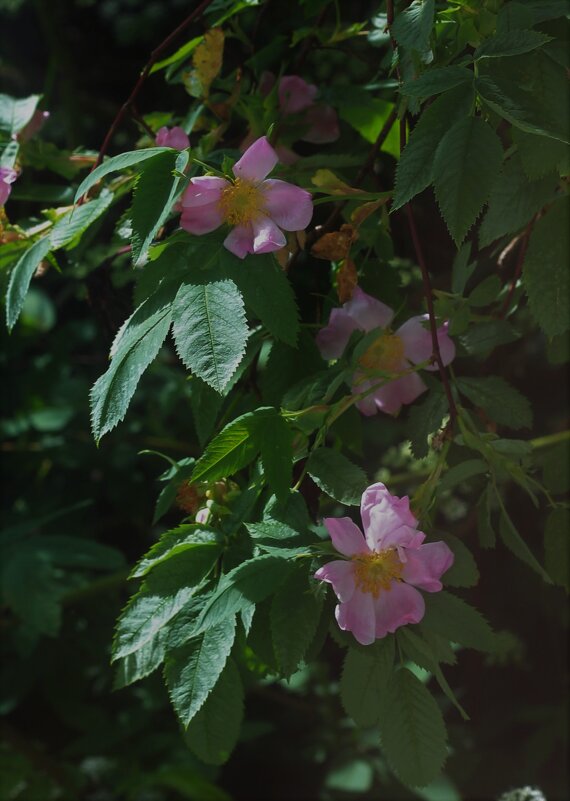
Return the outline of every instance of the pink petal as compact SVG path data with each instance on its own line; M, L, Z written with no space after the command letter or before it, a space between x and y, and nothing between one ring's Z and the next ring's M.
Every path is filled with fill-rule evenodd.
M364 593L356 588L349 602L339 604L336 608L335 613L338 624L341 629L351 631L358 642L363 645L369 645L374 641L376 627L375 623L374 604L374 600L372 594L368 593Z
M287 242L286 238L278 226L273 222L271 218L264 215L261 216L252 221L253 239L253 252L259 254L273 252L283 247Z
M299 76L293 75L281 77L278 89L279 103L282 111L286 114L291 114L299 112L307 108L313 104L318 91L316 86L309 84Z
M377 639L394 632L401 626L411 623L417 623L421 621L425 613L425 603L421 594L414 588L403 582L393 581L389 591L381 591L375 602L375 614L376 620L375 635Z
M316 144L324 144L336 141L340 137L340 132L337 113L331 106L319 105L308 110L304 121L310 126L308 131L302 136L302 140Z
M244 259L247 254L253 253L253 233L251 225L235 226L225 239L223 244L226 248L240 259Z
M380 550L397 549L399 557L401 562L407 563L408 556L410 549L414 550L419 548L422 544L425 538L425 534L411 526L403 525L394 528L380 536L376 537L376 522L373 511L372 518L372 522L367 536L367 540L370 545L375 544L375 550Z
M378 508L384 518L396 521L389 530L405 525L415 528L418 522L410 510L409 499L406 495L402 498L392 495L383 483L377 482L366 489L362 495L361 504L361 514L364 531L367 532L370 525L370 516L373 509Z
M234 176L253 181L261 181L271 172L278 162L278 157L275 151L265 136L259 138L250 146L239 160L235 164L233 168Z
M199 235L208 233L219 227L223 221L223 217L216 202L207 205L203 205L196 207L183 208L180 223L181 227L193 234Z
M214 176L200 176L192 179L183 194L181 202L183 208L196 207L219 202L222 190L229 185L229 182L222 178Z
M353 331L358 330L359 326L355 319L347 313L344 308L336 308L331 311L328 325L320 330L316 337L316 343L324 359L328 359L339 358L342 354L347 345Z
M342 518L324 518L323 523L329 532L334 547L340 553L346 556L369 552L369 548L365 541L363 534L356 524L348 517Z
M395 379L380 387L373 394L374 399L377 407L380 411L390 414L395 415L400 411L402 405L410 404L428 388L416 373L411 373L398 379Z
M343 305L344 310L356 321L358 328L367 332L376 328L386 328L391 322L394 316L393 310L382 302L364 292L360 287L355 287L351 300Z
M397 334L402 340L404 344L404 352L407 359L416 364L430 359L432 352L432 341L428 323L428 314L411 318L398 329ZM455 355L455 348L454 344L447 334L448 322L437 329L439 347L443 362L446 366L452 361ZM433 364L424 368L430 370L438 370L437 365Z
M313 206L311 194L305 190L281 180L269 179L262 183L266 210L269 215L279 227L287 231L298 231L303 230L308 226L313 214Z
M355 590L355 585L353 575L353 565L350 561L337 560L328 563L317 570L314 575L316 579L330 583L339 601L346 602L350 600Z
M182 150L190 147L190 142L188 136L183 129L178 126L175 126L171 129L163 125L158 131L155 140L157 145Z
M454 559L454 554L444 542L435 542L421 545L417 550L406 550L407 559L402 574L403 579L407 582L429 592L436 592L442 589L441 576L452 566Z

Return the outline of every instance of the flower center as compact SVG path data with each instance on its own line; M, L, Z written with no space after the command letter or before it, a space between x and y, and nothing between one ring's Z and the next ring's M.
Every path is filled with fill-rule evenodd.
M243 179L237 178L234 183L230 184L222 190L219 206L226 222L232 225L240 225L251 221L261 213L265 212L265 198L257 185Z
M369 346L359 359L359 364L366 370L372 370L392 373L400 370L404 356L404 344L401 338L394 334L383 333Z
M376 599L381 590L390 591L392 580L401 580L403 565L399 558L396 549L389 549L379 552L358 554L352 557L354 565L353 574L356 587L365 593L371 593Z

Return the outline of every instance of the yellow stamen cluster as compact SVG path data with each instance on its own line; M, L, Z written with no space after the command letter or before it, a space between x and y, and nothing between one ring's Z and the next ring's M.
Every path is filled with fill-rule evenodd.
M401 338L395 334L383 333L371 344L359 359L359 364L366 370L370 370L381 371L389 373L398 372L401 368L402 362L404 358L404 344Z
M219 206L226 222L232 225L238 225L250 222L265 211L265 202L263 194L259 187L252 182L237 178L234 183L229 184L222 191L219 202Z
M401 580L403 565L398 556L397 550L392 548L379 552L358 554L352 557L354 565L353 577L357 588L366 593L371 593L374 598L378 597L381 590L390 591L392 580Z

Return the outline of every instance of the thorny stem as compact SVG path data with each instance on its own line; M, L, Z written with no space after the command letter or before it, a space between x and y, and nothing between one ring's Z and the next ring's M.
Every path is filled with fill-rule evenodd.
M524 262L529 242L530 236L536 217L535 215L528 224L525 230L520 244L517 261L510 288L503 305L498 315L499 319L504 319L507 313L515 291L517 283L521 275Z
M131 109L147 78L152 67L164 52L187 27L203 13L212 2L212 0L203 0L186 19L159 44L152 52L148 61L139 76L128 98L118 111L108 130L100 149L93 170L100 165L114 135L125 116Z

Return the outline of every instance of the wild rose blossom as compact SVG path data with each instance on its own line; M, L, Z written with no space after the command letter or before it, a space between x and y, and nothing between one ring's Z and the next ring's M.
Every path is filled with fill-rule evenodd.
M14 169L7 167L0 167L0 207L2 207L7 201L11 193L12 185L19 175Z
M181 227L193 234L199 235L209 233L224 223L234 226L224 241L224 246L242 260L249 253L259 254L277 251L287 243L283 231L296 231L305 229L310 222L313 212L312 198L309 192L281 180L265 178L278 163L278 157L265 136L256 140L233 167L235 181L215 176L205 176L192 178L181 199Z
M364 532L349 518L326 518L323 522L329 533L334 547L343 558L327 563L316 571L315 578L331 584L339 602L335 612L337 623L342 630L351 631L358 642L366 646L407 624L420 622L425 614L425 601L417 588L429 592L437 592L442 589L441 576L453 565L454 555L443 541L424 544L425 534L417 530L418 522L410 510L408 497L399 498L390 494L384 484L376 483L366 489L361 499L361 515Z
M353 377L352 394L359 394L379 383L380 378L373 375L374 370L397 374L409 370L410 364L414 365L427 361L432 354L432 343L430 330L424 325L428 319L427 315L412 317L394 332L388 329L395 313L390 307L356 287L350 300L341 307L332 310L328 325L317 333L316 342L324 359L335 359L341 357L354 330L367 332L379 328L378 336L359 359L359 367ZM410 404L428 388L416 372L412 372L387 382L356 403L357 408L365 415L370 416L380 411L396 415L404 404ZM450 364L455 355L455 346L447 334L448 324L444 323L437 330L439 348L444 365ZM422 369L437 370L437 365L427 365Z
M190 147L190 141L188 136L184 130L181 127L177 126L170 128L163 126L157 132L155 141L157 146L168 147L179 150L182 150Z
M298 75L285 75L280 78L277 90L280 110L285 115L298 114L302 112L306 112L300 123L308 129L299 138L304 141L316 144L326 144L337 140L340 135L337 113L331 106L315 102L318 91L317 86L308 83ZM260 84L260 91L263 95L267 95L275 83L275 76L269 72L264 72L261 77Z

